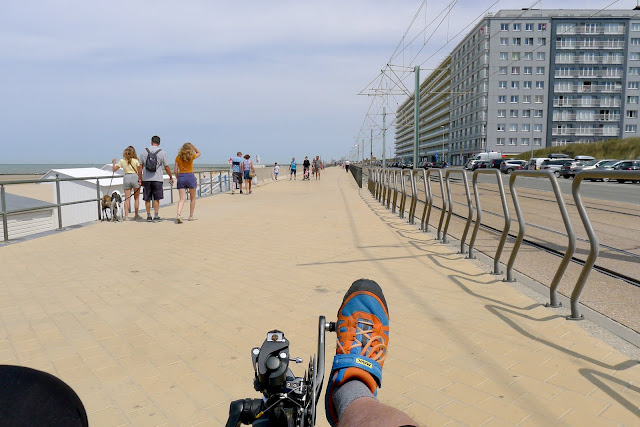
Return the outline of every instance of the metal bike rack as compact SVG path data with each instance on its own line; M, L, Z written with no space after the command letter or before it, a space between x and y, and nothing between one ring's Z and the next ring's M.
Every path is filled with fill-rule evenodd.
M450 169L446 171L446 186L449 205L449 209L443 233L446 238L451 216L453 211L453 200L450 188L450 175L453 173L459 173L462 175L468 207L468 216L460 243L460 253L465 255L464 245L473 216L473 208L468 183L467 175L465 170L452 170Z
M379 200L381 191L381 170L376 168L375 170L376 180L376 188L375 197L378 201Z
M409 224L415 224L415 213L418 199L417 192L416 177L417 171L415 170L410 170L409 174L411 186L411 191L412 197L409 209Z
M388 209L390 209L390 205L392 190L391 184L393 178L394 185L395 187L395 174L392 169L388 169L387 172L388 178L388 182L387 193L385 202L387 210Z
M508 234L510 228L511 220L509 213L506 197L500 171L496 169L477 169L473 174L472 182L476 206L476 220L469 244L468 258L474 258L473 251L475 242L482 217L482 211L480 198L477 184L478 174L496 175L502 205L504 218L505 222L499 243L494 258L494 267L493 274L502 274L499 268L500 259Z
M382 185L381 194L379 200L383 205L386 205L386 199L388 183L388 171L385 167L385 169L383 169L381 173L382 175Z
M429 220L431 212L433 201L432 193L431 192L430 175L433 169L429 169L423 172L423 182L425 189L425 195L426 199L421 219L421 224L420 229L425 232L429 232Z
M406 187L406 182L404 178L404 169L400 169L400 177L402 194L400 203L399 212L399 217L404 219L405 215L405 210L407 194Z
M398 171L394 169L393 172L393 179L394 183L393 190L392 211L392 213L396 213L397 209L398 187L397 189L398 179Z
M554 174L548 170L536 171L520 170L522 171L514 171L511 175L509 185L519 223L519 232L507 265L507 277L502 281L509 282L513 282L513 267L525 234L525 221L520 206L515 185L516 179L520 176L526 176L536 178L546 178L550 180L563 220L569 241L565 254L550 285L550 303L546 304L547 307L558 307L562 304L558 302L557 291L560 281L574 253L576 245L576 237L568 215L565 203L563 198L556 178Z
M640 171L583 171L575 175L572 187L572 192L575 203L589 240L590 250L587 258L574 288L570 299L571 309L571 315L566 318L570 320L580 320L584 318L579 312L579 299L585 285L586 281L599 254L599 240L593 228L581 197L580 187L583 180L587 178L596 178L601 179L606 178L613 179L640 180Z
M441 232L442 227L446 211L447 200L444 188L444 175L443 177L442 169L438 169L440 187L442 196L442 202L443 204L437 231L437 240L440 240L442 236L442 241L444 243L448 243L446 238L446 234L442 235Z

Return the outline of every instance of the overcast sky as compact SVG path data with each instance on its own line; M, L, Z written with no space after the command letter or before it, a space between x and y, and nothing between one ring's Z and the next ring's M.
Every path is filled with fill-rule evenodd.
M181 144L189 140L203 151L202 163L221 163L238 150L254 155L259 154L263 162L286 162L291 156L320 155L326 158L349 155L372 98L357 95L384 67L421 4L420 0L261 1L167 0L102 1L86 0L4 1L0 18L0 163L102 163L121 156L123 148L130 144L141 150L153 134L161 136L163 148L173 156ZM418 57L419 63L446 43L447 27L450 36L471 24L494 1L461 0ZM430 1L409 34L411 39L449 3ZM421 35L393 63L406 66L425 40ZM563 8L580 7L601 8L612 2L570 0L562 3ZM528 7L533 1L500 1L492 10ZM438 63L455 43L449 45L428 62ZM616 9L633 8L634 0L622 0L615 5ZM555 6L546 0L543 9ZM393 142L393 134L387 136L388 145Z

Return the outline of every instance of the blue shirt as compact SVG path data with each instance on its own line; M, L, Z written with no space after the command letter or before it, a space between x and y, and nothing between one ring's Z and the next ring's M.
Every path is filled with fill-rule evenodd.
M237 156L232 159L232 172L241 172L240 168L240 164L241 164L243 160L241 157L237 157Z
M297 163L294 161L292 161L290 166L291 170L296 170L297 166Z

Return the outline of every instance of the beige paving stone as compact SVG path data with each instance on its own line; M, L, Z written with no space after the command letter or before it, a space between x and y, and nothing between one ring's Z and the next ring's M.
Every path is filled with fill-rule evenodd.
M477 406L480 409L488 413L495 414L502 420L505 420L509 422L513 425L517 424L523 421L532 414L530 411L525 409L520 408L501 399L497 398L491 398L484 401Z
M116 426L127 425L128 421L118 408L113 407L109 407L95 412L89 415L89 424L93 426Z
M600 417L596 417L588 413L583 412L579 409L574 409L569 413L561 418L560 421L569 425L576 426L580 425L585 426L598 426L609 427L620 426L619 422L617 422Z
M153 427L173 424L171 420L155 405L151 405L126 414L127 417L131 425L143 427Z
M455 420L460 422L465 425L480 425L488 421L493 417L490 414L460 402L454 401L439 409L438 412Z

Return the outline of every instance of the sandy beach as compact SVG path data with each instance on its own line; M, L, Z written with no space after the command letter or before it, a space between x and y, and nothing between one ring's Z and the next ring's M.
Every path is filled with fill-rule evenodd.
M44 183L40 184L32 183L27 184L13 184L5 185L5 190L7 193L30 198L39 200L50 203L54 203L54 197L51 185ZM0 175L0 183L11 181L27 181L39 179L42 175Z

